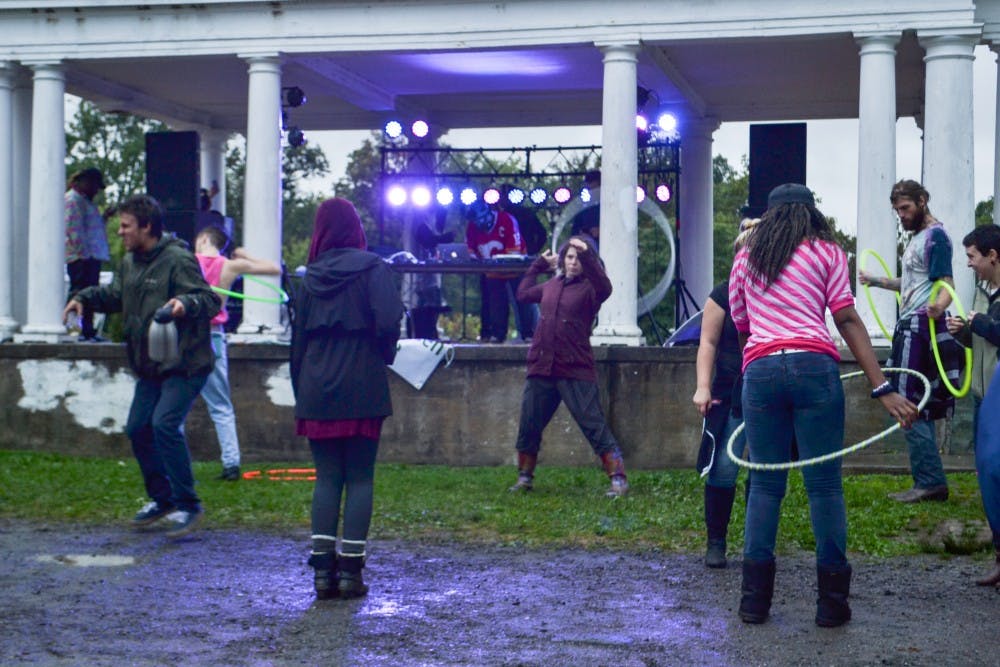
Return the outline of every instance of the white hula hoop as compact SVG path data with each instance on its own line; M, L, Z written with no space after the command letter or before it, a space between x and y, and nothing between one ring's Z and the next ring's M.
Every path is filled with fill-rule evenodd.
M901 427L897 422L888 428L863 441L836 451L808 459L779 463L759 463L740 458L734 452L734 443L739 434L743 432L745 424L741 423L735 430L727 442L726 451L731 460L741 466L751 470L768 471L788 470L826 462L862 449L887 436ZM930 397L930 382L922 373L906 368L883 368L884 372L906 373L914 376L924 384L924 393L917 407L918 412L923 409ZM856 371L839 376L842 380L863 375L863 371Z
M638 298L637 307L637 318L647 314L662 301L672 284L676 265L676 248L673 228L669 220L658 205L647 198L637 205L639 210L651 217L666 237L670 253L670 259L666 270L656 285L648 292ZM558 252L559 239L565 226L579 212L587 208L579 197L575 197L563 210L557 221L553 231L552 240L552 253ZM598 202L589 206L598 206Z

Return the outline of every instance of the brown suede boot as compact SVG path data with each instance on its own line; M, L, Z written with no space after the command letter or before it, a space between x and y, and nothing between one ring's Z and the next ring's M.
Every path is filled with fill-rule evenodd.
M621 497L627 494L629 489L622 456L620 451L617 447L615 449L604 453L600 456L604 470L608 475L611 483L609 489L606 494L609 498Z
M533 478L534 472L537 462L537 453L530 453L518 452L518 481L507 490L511 493L532 491L533 487Z
M1000 548L997 548L996 553L996 560L992 571L982 578L975 580L975 583L980 586L996 586L1000 585Z

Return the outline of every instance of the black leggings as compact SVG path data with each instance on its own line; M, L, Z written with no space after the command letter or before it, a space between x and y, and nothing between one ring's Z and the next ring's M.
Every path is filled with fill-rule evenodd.
M346 488L342 539L357 543L365 543L372 515L374 466L379 441L356 436L345 438L309 440L317 473L313 497L311 518L313 535L336 536L340 511L341 498Z

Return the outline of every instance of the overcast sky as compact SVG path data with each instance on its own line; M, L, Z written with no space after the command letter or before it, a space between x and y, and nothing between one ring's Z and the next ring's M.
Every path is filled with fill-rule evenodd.
M855 233L858 148L857 120L809 121L807 131L807 183L820 199L819 208L827 215L836 218L839 228L850 233ZM975 191L977 202L992 196L997 73L994 54L985 46L976 49L974 68ZM520 128L496 130L452 130L443 139L456 148L586 145L600 144L600 126L588 127ZM329 177L309 184L315 191L330 193L333 182L343 176L349 153L359 147L368 132L309 132L307 137L309 141L322 147L330 161L332 170ZM921 150L920 134L912 117L906 117L897 122L897 178L920 178ZM713 154L723 154L735 167L749 151L748 123L725 123L714 134Z

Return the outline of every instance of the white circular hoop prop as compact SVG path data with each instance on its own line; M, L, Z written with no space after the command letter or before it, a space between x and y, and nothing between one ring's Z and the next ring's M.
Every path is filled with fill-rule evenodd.
M741 466L751 470L768 471L788 470L826 462L862 449L887 436L901 427L897 422L888 428L863 441L836 451L808 459L779 463L759 463L746 460L739 457L734 453L734 444L738 435L743 432L745 426L742 422L735 430L727 442L726 452L731 460ZM930 397L930 382L922 373L906 368L883 368L884 372L895 372L913 375L924 384L924 393L917 407L918 412L923 409ZM842 380L863 375L863 371L856 371L839 376Z
M676 247L672 225L660 207L647 198L638 204L638 210L650 216L666 236L670 252L670 259L666 270L656 285L649 291L638 298L637 311L637 318L647 314L661 302L669 289L672 282L676 265ZM553 231L552 242L552 253L558 252L559 239L564 227L568 224L577 213L587 208L579 197L574 197L572 201L564 208L557 221ZM594 202L589 206L598 206L600 202Z

